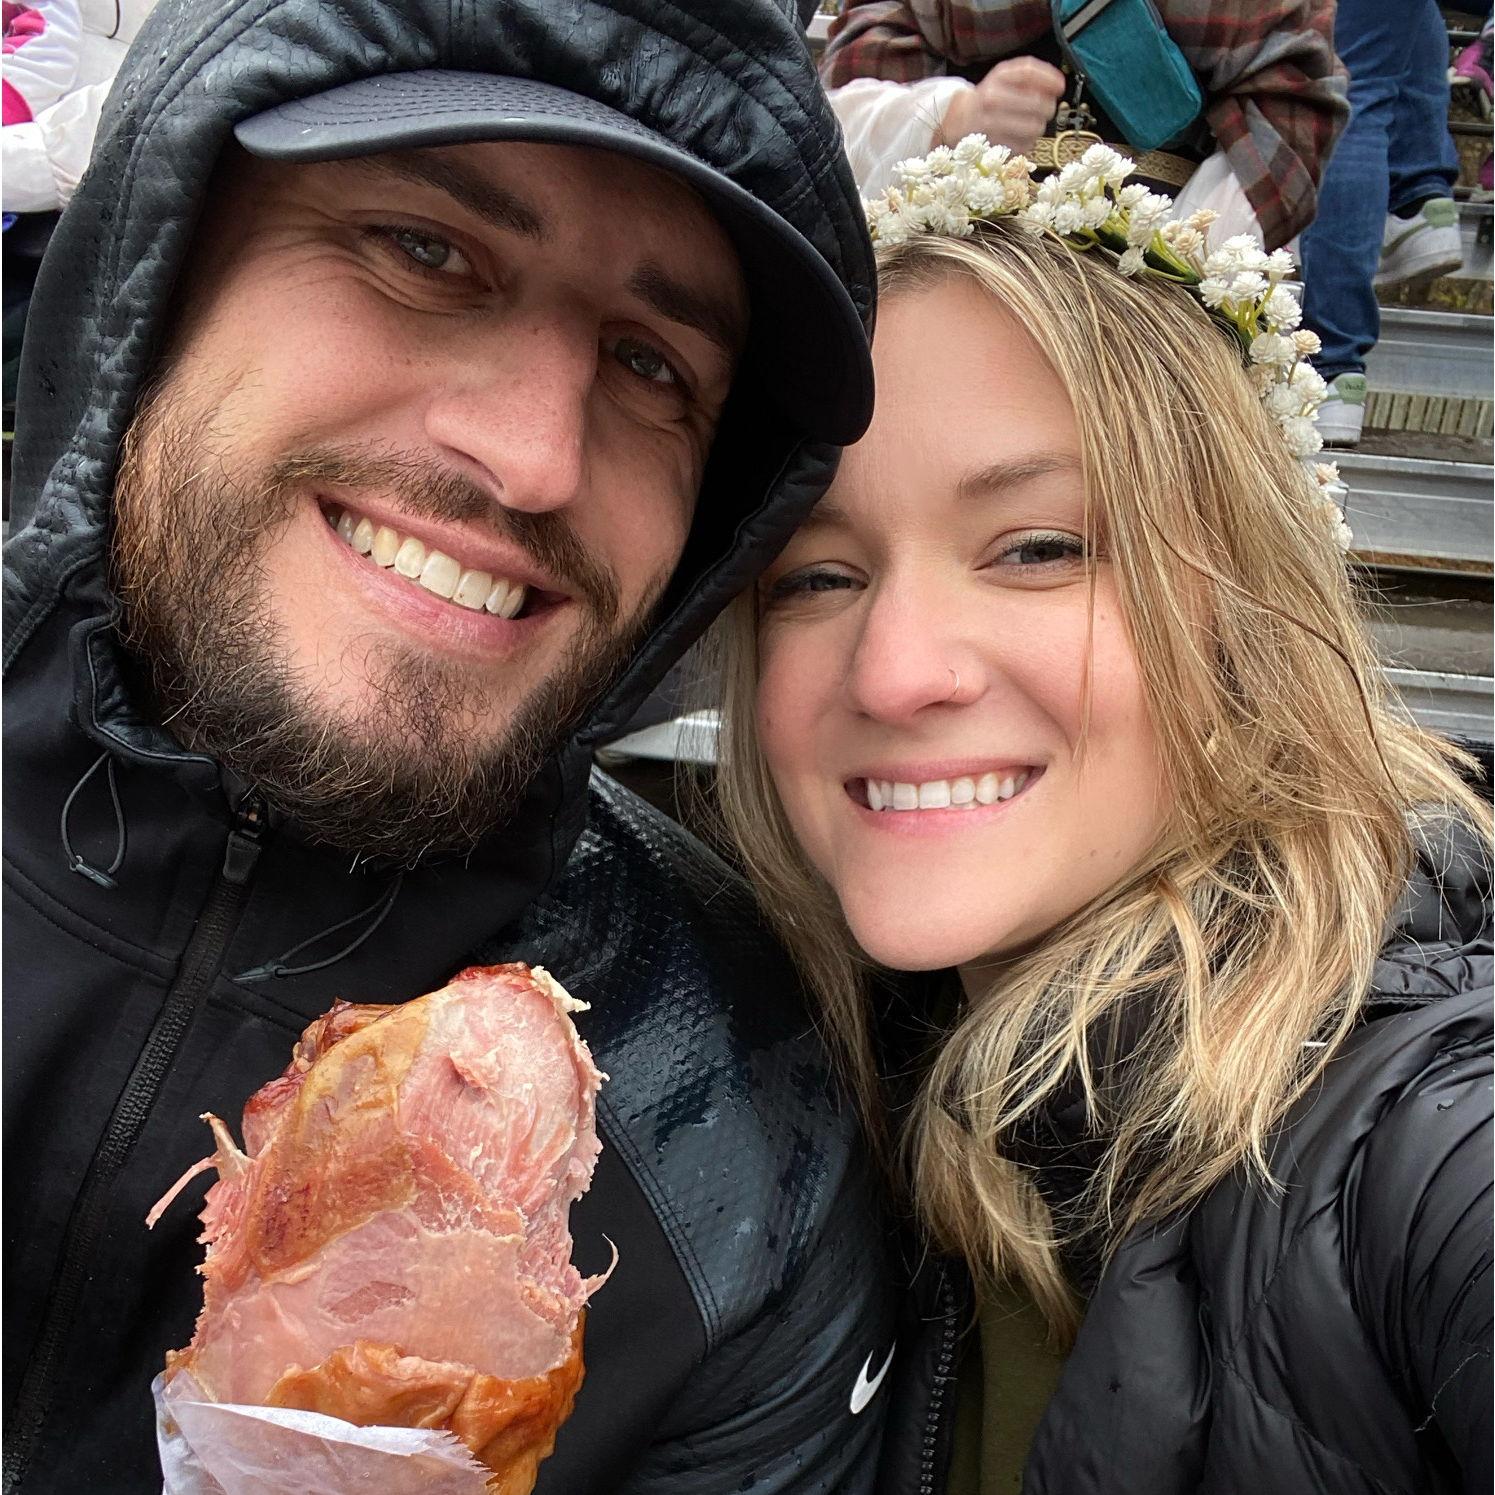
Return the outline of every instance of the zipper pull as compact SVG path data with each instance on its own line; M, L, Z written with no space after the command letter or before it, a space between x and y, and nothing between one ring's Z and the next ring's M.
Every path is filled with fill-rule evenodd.
M262 839L267 828L267 810L264 802L257 793L250 790L239 803L234 826L229 835L221 874L225 881L238 886L246 884L260 855Z

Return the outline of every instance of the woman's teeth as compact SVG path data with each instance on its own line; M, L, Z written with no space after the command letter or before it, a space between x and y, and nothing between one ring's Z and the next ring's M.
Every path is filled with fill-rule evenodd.
M332 521L336 532L353 550L438 596L473 611L481 610L511 620L523 609L529 589L521 582L497 578L484 571L462 568L459 562L437 550L427 548L418 538L402 536L388 526L379 526L354 511L343 509Z
M868 805L873 810L909 811L952 808L969 809L1011 799L1025 787L1033 774L1031 768L1008 774L986 773L980 776L912 783L867 779L863 781Z

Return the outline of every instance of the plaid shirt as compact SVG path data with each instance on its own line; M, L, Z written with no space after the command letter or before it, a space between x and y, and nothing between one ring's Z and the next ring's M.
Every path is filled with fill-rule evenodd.
M1167 30L1192 67L1206 99L1205 118L1262 225L1270 248L1284 243L1313 221L1319 182L1334 142L1348 118L1347 76L1332 47L1335 0L1155 0ZM949 72L979 72L1002 58L1022 54L1053 35L1049 0L845 0L845 10L834 24L820 71L828 88L863 77L908 82Z

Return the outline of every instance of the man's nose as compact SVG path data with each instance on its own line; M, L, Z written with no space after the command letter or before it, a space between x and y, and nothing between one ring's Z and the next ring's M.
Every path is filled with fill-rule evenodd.
M482 482L506 508L533 513L552 511L573 504L585 489L588 459L587 422L597 375L596 336L554 321L535 319L521 325L510 321L475 351L469 342L453 348L439 383L426 402L426 436Z
M959 604L942 594L932 577L879 585L871 594L846 678L847 699L855 711L882 721L904 722L931 707L970 703L985 689L985 671L979 651L972 648L961 622Z

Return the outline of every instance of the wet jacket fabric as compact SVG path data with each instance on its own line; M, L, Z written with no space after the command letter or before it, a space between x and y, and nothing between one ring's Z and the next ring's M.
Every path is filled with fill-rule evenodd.
M1492 1488L1491 1257L1492 961L1489 876L1483 855L1463 839L1425 854L1376 969L1364 1020L1330 1063L1319 1086L1284 1120L1270 1154L1280 1193L1235 1174L1179 1219L1136 1232L1109 1261L1090 1294L1083 1325L1029 1453L1022 1495L1308 1495L1483 1495ZM969 1282L952 1262L930 1261L906 1310L899 1345L908 1351L895 1399L924 1430L917 1440L902 1417L890 1428L885 1490L944 1490L954 1426L954 1388L970 1320ZM1057 1206L1097 1156L1077 1097L1047 1113L1042 1130L1018 1152Z
M161 0L121 72L91 169L63 217L40 277L28 330L13 495L17 529L5 550L5 1491L153 1495L159 1488L149 1385L167 1350L188 1341L200 1300L197 1184L148 1233L145 1212L208 1144L200 1112L236 1119L248 1094L283 1070L298 1032L336 999L394 1002L435 988L466 963L521 959L543 963L592 1008L577 1021L608 1081L598 1105L604 1149L591 1191L572 1213L581 1270L620 1262L588 1313L586 1384L539 1483L540 1492L838 1492L870 1489L884 1400L853 1413L849 1397L865 1361L889 1343L891 1303L871 1185L796 984L733 875L682 832L590 768L590 745L614 729L818 497L834 468L836 450L810 442L752 386L734 387L682 564L629 674L536 780L517 819L464 862L426 865L399 877L317 849L140 710L114 632L105 560L113 473L213 166L237 118L366 73L435 66L540 74L673 132L788 219L840 274L869 321L872 266L854 190L795 19L766 0L677 8L630 0L448 5L445 0Z

